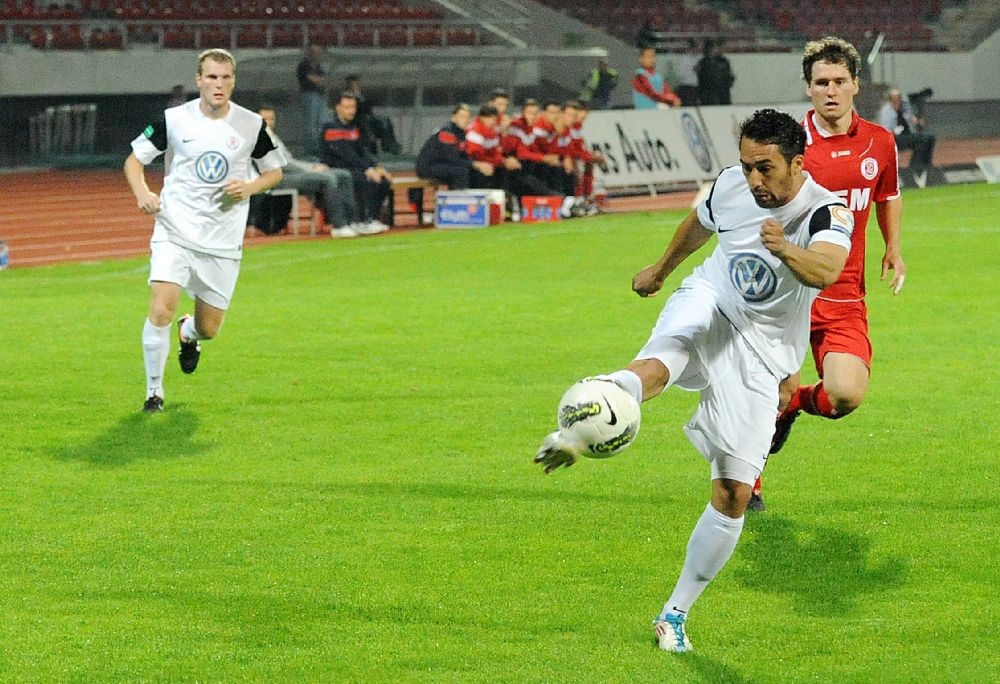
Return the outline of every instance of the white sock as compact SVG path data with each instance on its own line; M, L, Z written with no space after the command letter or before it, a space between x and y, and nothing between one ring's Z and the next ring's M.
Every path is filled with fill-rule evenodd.
M160 327L155 326L146 318L141 337L142 341L144 361L147 379L147 398L154 394L163 397L163 376L170 348L170 333L171 325Z
M180 335L181 335L185 342L190 342L197 341L201 339L197 332L194 316L189 316L181 325Z
M607 375L606 377L619 384L637 400L641 405L643 393L642 380L636 373L630 370L624 369Z
M718 512L709 503L696 525L689 540L684 564L678 581L669 600L664 606L662 615L672 612L686 613L711 581L724 566L733 553L742 531L744 518L733 519Z

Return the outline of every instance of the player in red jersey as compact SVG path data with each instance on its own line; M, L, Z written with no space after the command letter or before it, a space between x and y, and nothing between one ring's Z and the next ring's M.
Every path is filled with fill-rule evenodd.
M838 280L821 292L812 307L810 340L819 383L800 387L798 373L781 384L779 412L770 452L777 453L783 446L800 411L836 420L852 412L861 404L868 386L872 354L865 301L865 231L872 203L876 204L876 219L886 247L881 263L881 277L883 281L893 272L889 287L898 295L905 281L905 265L901 254L900 233L902 202L899 189L897 150L892 134L874 123L861 118L854 110L854 99L859 91L860 54L851 43L832 36L806 44L801 65L813 107L802 121L807 133L805 169L824 187L844 198L856 219L849 258ZM749 507L764 510L759 478Z

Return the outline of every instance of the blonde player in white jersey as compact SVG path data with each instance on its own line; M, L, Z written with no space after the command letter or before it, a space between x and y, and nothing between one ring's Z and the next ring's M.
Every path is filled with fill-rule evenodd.
M238 276L250 196L279 184L285 160L267 134L262 117L230 101L235 83L235 60L227 50L213 49L200 53L195 80L201 97L165 111L163 118L150 124L132 143L133 151L125 162L124 173L141 212L156 216L151 241L150 304L142 335L147 387L143 411L156 412L163 409L163 378L170 345L170 328L183 290L195 299L195 316L185 315L178 320L181 370L186 373L194 372L200 356L200 340L214 338L223 322ZM164 186L159 196L148 187L144 167L166 151ZM252 172L251 159L255 161L261 175Z
M684 627L689 609L733 553L742 530L744 514L754 481L763 469L769 451L780 381L798 370L808 347L810 307L819 289L835 281L848 256L854 217L840 199L814 182L802 169L806 135L800 124L787 114L764 108L740 125L740 166L723 170L706 199L682 221L661 259L633 276L633 290L644 298L658 293L668 275L715 234L719 243L710 256L670 296L645 346L627 368L608 375L640 401L651 399L672 385L700 393L700 403L684 429L693 445L711 465L712 498L691 534L681 574L669 599L653 624L660 649L679 652L692 649ZM534 460L548 471L574 463L579 454L557 431L547 436Z

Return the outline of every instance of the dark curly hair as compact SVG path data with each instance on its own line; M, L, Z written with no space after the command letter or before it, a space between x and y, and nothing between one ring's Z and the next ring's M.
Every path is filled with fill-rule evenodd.
M773 144L777 145L781 154L789 164L795 156L804 154L806 138L806 133L801 124L788 114L769 108L756 111L752 116L743 121L740 126L740 140L746 138L762 144Z

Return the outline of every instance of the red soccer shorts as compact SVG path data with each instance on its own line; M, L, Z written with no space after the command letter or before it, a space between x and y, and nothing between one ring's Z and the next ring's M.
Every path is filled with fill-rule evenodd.
M814 359L819 377L823 377L822 360L828 352L846 353L859 357L870 369L873 351L868 332L867 308L864 301L838 302L816 299L812 307L810 340Z

